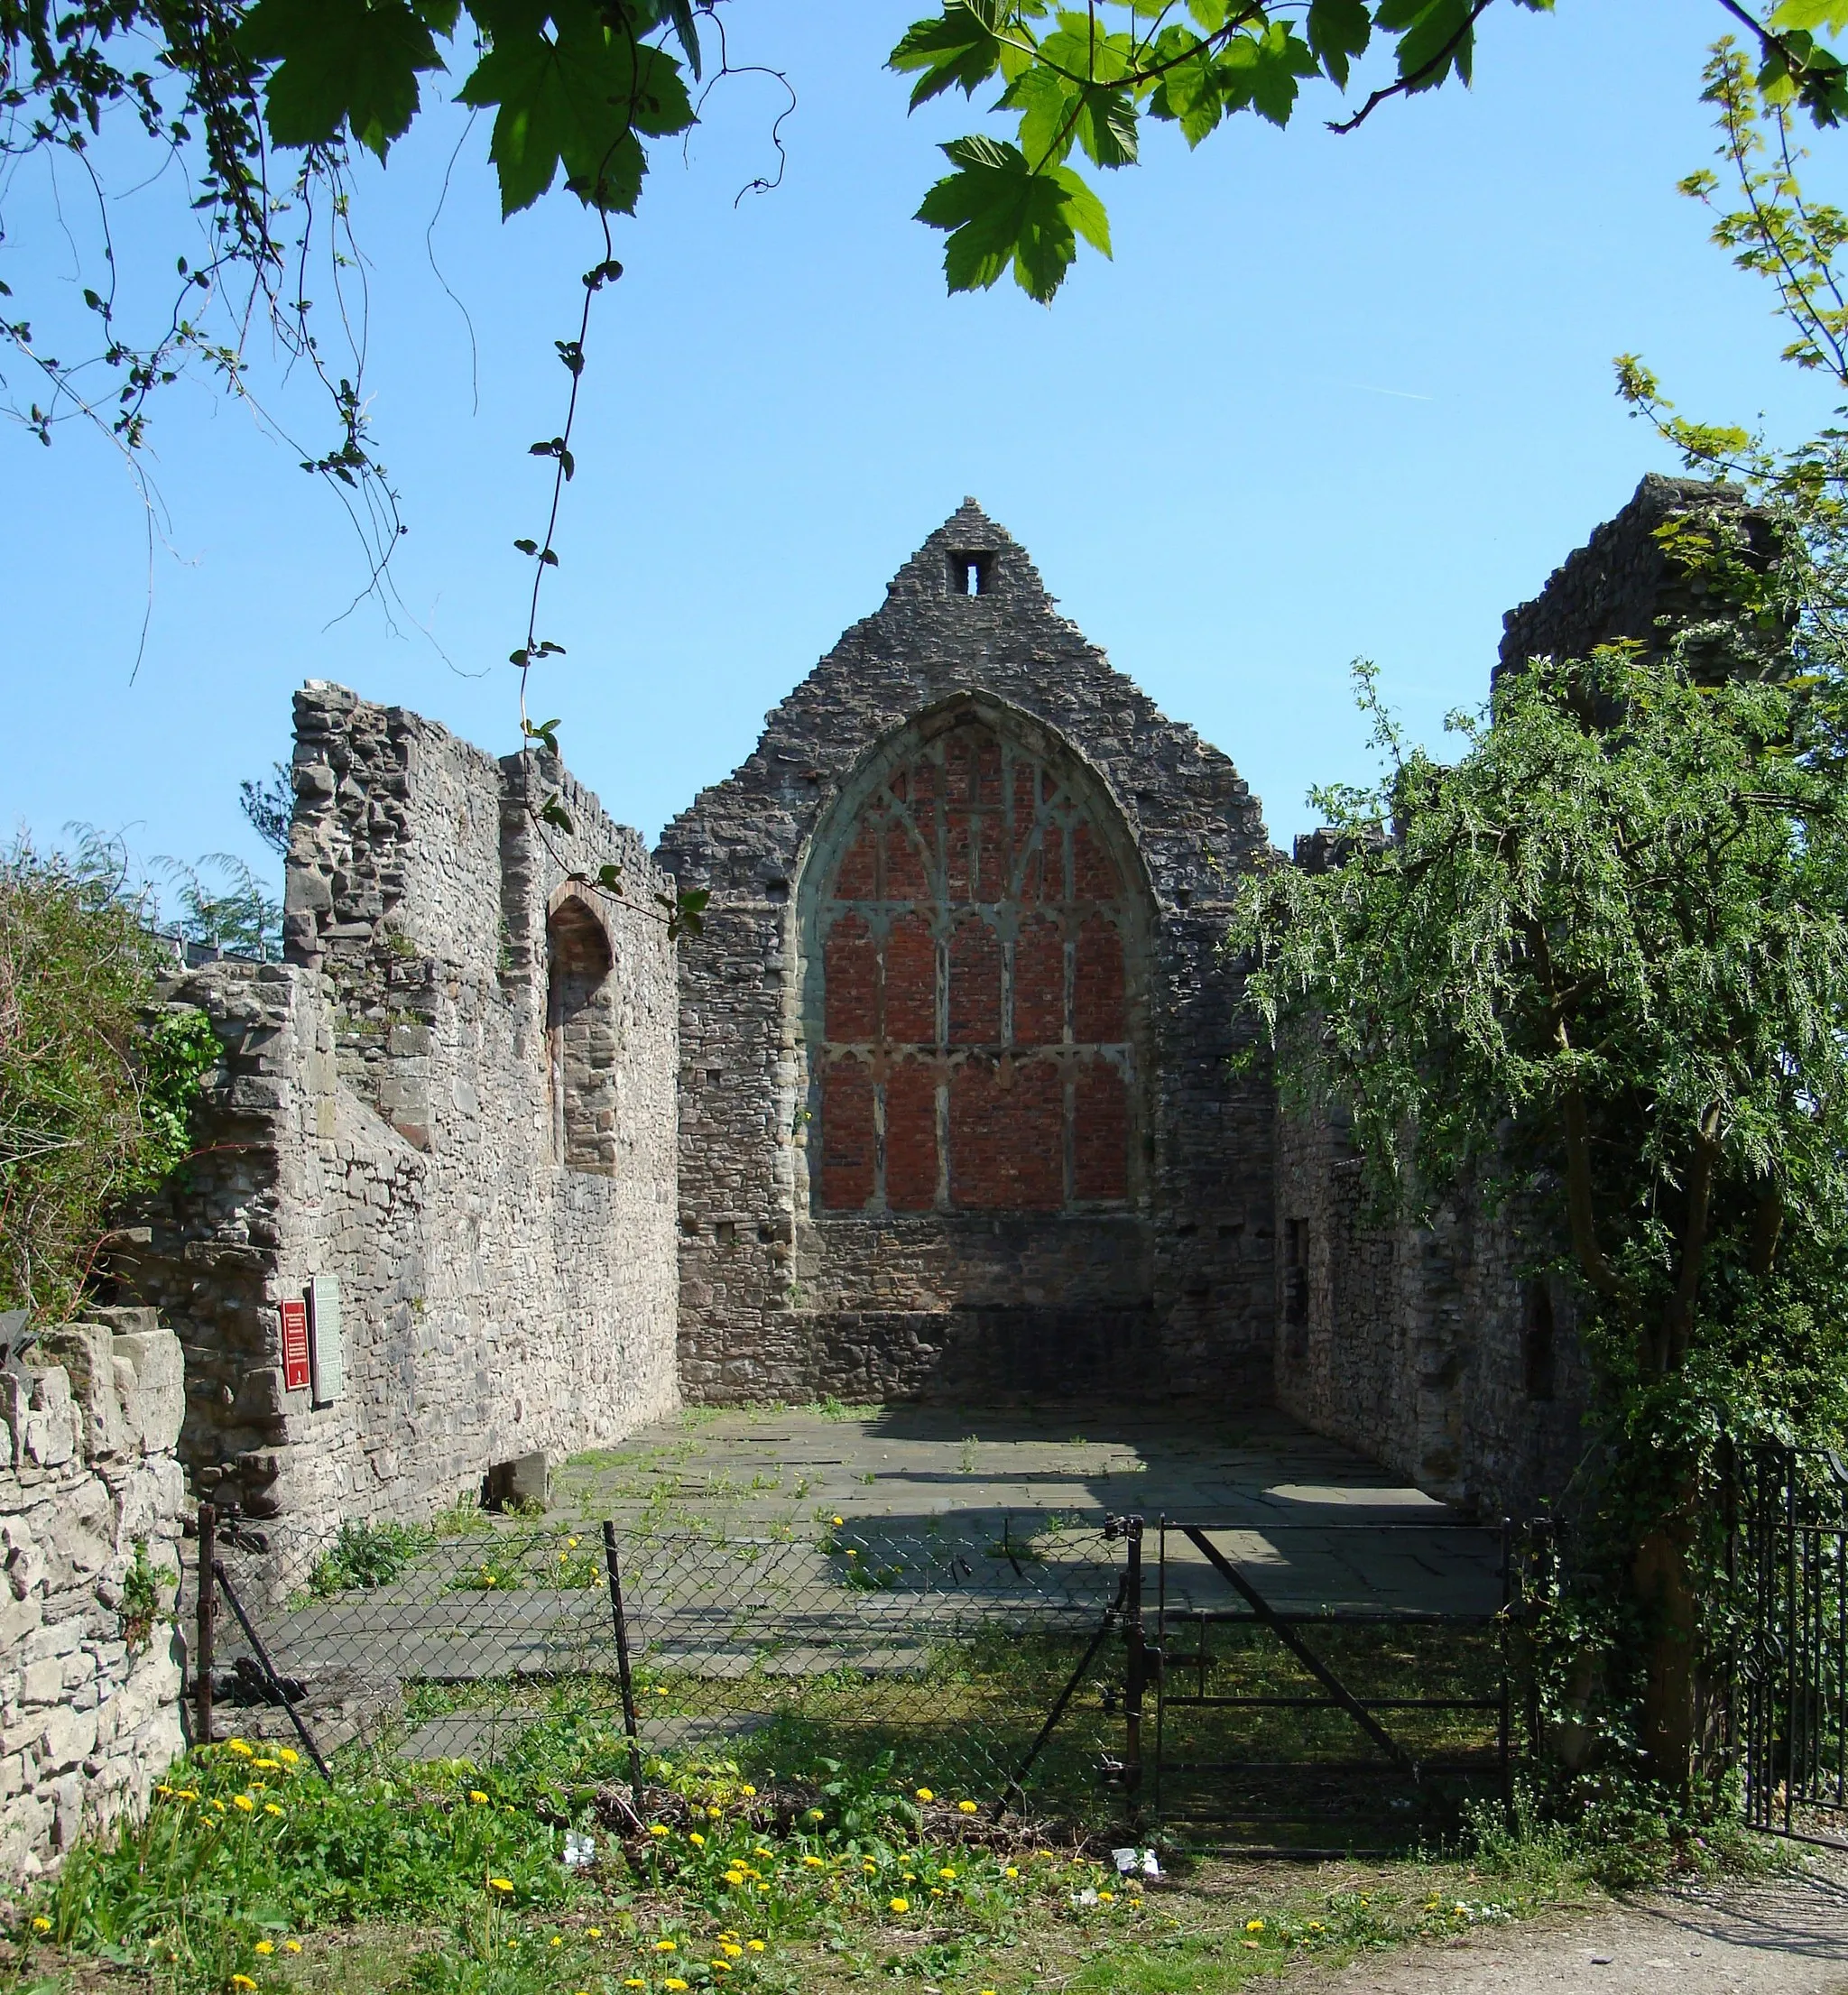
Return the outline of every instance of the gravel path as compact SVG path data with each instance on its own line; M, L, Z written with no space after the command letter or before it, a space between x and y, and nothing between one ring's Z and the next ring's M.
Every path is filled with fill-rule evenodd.
M1765 1884L1673 1892L1571 1919L1480 1930L1445 1944L1289 1977L1289 1995L1551 1995L1568 1989L1597 1995L1637 1995L1664 1990L1685 1995L1848 1995L1848 1859L1832 1855Z

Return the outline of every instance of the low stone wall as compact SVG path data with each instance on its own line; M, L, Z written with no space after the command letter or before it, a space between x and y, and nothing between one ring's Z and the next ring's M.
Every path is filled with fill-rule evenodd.
M25 1353L20 1370L0 1373L5 1454L0 1455L0 1877L14 1883L52 1865L84 1824L144 1805L152 1784L180 1750L179 1647L172 1621L184 1482L175 1455L184 1406L180 1345L149 1309L116 1309L51 1333Z

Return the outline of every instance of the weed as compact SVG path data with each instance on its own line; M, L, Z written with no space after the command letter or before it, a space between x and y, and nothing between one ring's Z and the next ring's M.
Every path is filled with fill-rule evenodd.
M352 1589L373 1588L391 1584L408 1569L432 1539L430 1531L392 1522L371 1523L350 1519L341 1527L333 1547L318 1560L310 1575L310 1593L323 1599Z
M118 1612L121 1635L132 1653L137 1653L150 1647L157 1622L171 1616L172 1595L179 1580L171 1568L154 1565L149 1558L145 1537L134 1538L132 1562L124 1580Z
M433 1537L439 1539L490 1532L494 1529L493 1520L482 1507L477 1491L465 1491L458 1493L451 1504L438 1511L430 1520L430 1529Z

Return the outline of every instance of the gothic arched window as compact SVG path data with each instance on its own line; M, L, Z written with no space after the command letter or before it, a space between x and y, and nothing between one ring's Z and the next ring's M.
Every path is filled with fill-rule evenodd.
M547 923L548 959L547 1054L554 1160L578 1171L614 1176L616 1168L615 1045L608 985L613 959L607 931L593 910L574 894L566 894L552 910Z
M1137 989L1145 927L1125 831L1100 781L1057 744L1029 745L1040 730L967 708L884 757L885 773L849 796L835 835L819 840L807 909L811 1108L810 1164L822 1212L1060 1211L1127 1206L1140 1194Z

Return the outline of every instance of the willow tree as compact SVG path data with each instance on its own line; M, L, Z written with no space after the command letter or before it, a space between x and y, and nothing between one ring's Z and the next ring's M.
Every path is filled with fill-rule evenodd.
M1483 714L1453 719L1462 752L1447 767L1380 726L1390 765L1378 789L1323 794L1346 858L1320 875L1280 867L1246 883L1231 939L1250 961L1249 993L1279 1048L1282 1092L1296 1109L1344 1106L1377 1192L1403 1208L1465 1181L1492 1196L1517 1190L1578 1290L1605 1449L1595 1539L1643 1636L1636 1710L1641 1746L1658 1774L1685 1780L1694 1738L1697 1590L1692 1559L1705 1472L1719 1436L1838 1431L1844 1409L1848 1168L1848 847L1833 757L1809 739L1807 684L1714 673L1711 644L1650 659L1626 646L1503 675Z

